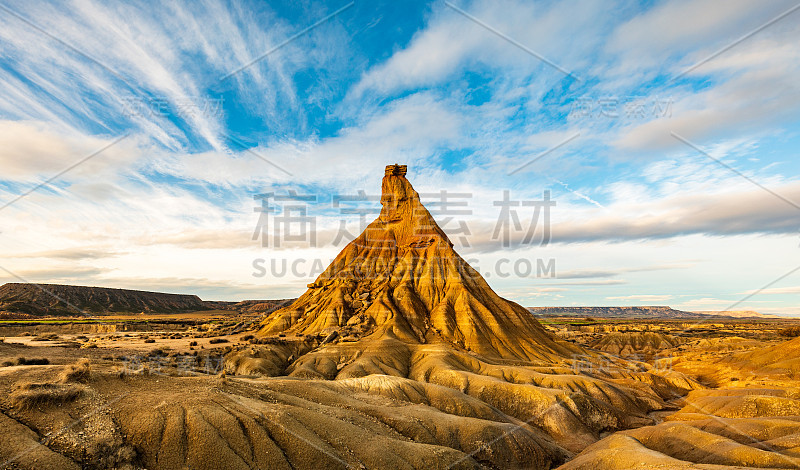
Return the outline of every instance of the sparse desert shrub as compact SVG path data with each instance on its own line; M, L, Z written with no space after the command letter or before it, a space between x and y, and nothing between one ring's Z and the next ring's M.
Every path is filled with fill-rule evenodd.
M51 334L42 334L38 335L31 340L32 341L55 341L59 339L60 339L58 335L53 333L49 333Z
M159 348L158 348L151 350L148 354L148 356L165 356L165 354L163 350Z
M74 364L66 366L60 376L60 383L66 383L79 382L84 383L88 381L90 377L90 361L84 357Z
M783 329L778 332L781 336L787 337L791 337L791 338L800 336L800 326L791 326L793 327L788 327Z
M4 361L0 366L5 367L7 367L15 365L16 364L12 361Z
M19 335L22 337L32 336L33 335L29 332L24 332Z
M194 347L198 345L198 342L196 341L191 341L189 344L190 347Z
M209 341L210 344L216 344L225 343L229 342L229 340L225 338L214 338Z
M27 359L24 364L19 364L22 365L46 365L50 364L50 363L49 359L45 358L34 358L30 359Z
M24 357L17 357L14 362L8 365L47 365L51 362L46 358L36 358L28 359Z
M76 340L85 341L87 341L89 338L87 336L83 335L80 335L76 337Z
M249 334L242 337L243 342L244 341L249 341L255 338L255 336L251 334Z
M128 445L124 445L121 438L117 437L115 438L106 438L99 440L90 442L85 449L87 457L85 463L91 463L90 468L118 468L122 467L129 468L128 463L135 459L136 455L135 449Z
M77 385L69 384L29 383L22 386L10 396L12 402L16 408L25 409L30 409L36 407L61 405L75 400L81 396L84 389Z
M157 342L154 340L156 339L146 339L145 338L144 343L148 343L149 344Z

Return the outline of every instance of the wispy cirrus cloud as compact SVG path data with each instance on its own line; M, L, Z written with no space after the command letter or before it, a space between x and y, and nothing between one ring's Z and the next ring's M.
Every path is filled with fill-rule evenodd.
M385 163L409 163L411 180L421 192L435 193L442 189L471 193L470 246L462 251L479 257L557 258L559 279L489 280L512 296L534 291L537 302L599 303L607 297L626 299L673 289L675 298L724 299L764 284L771 277L759 256L788 262L798 219L790 206L673 138L676 132L751 179L791 200L799 200L797 50L796 19L790 15L707 61L703 60L792 6L791 2L755 3L670 0L658 3L622 1L605 4L583 0L552 3L469 1L451 3L513 41L506 40L439 1L398 6L391 2L359 3L227 79L219 80L347 3L334 1L291 4L203 0L191 4L105 3L88 0L59 3L3 2L14 14L0 15L0 200L8 202L122 134L130 137L0 212L1 255L22 272L36 273L43 258L58 266L35 275L42 282L75 267L75 282L96 283L107 279L119 286L200 290L227 298L289 288L296 295L305 284L302 279L255 283L250 272L252 259L265 254L251 238L256 220L253 194L294 189L319 195L319 240L328 240L340 222L327 200L334 194L375 192ZM490 237L498 217L496 202L505 190L522 199L540 198L545 188L555 197L551 246L506 249ZM625 102L631 97L667 99L671 113L623 118ZM327 244L322 248L291 251L295 258L327 257L336 250ZM636 267L676 265L675 260L693 260L690 267L641 270ZM542 56L583 78L578 81L535 57ZM599 103L616 103L617 117L599 114ZM596 108L587 116L574 112L587 99ZM579 137L553 152L548 150L576 133ZM509 177L509 173L545 152L545 156ZM526 234L512 233L512 246Z

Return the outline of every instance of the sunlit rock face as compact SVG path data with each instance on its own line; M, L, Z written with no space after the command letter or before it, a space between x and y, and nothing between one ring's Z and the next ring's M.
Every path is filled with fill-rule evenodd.
M418 194L407 179L405 165L388 165L382 181L381 213L361 234L346 247L300 298L291 305L270 315L262 324L261 335L272 335L282 332L299 335L313 335L338 331L341 338L391 338L413 344L442 342L488 357L524 360L540 360L573 353L569 346L555 342L526 309L497 295L474 269L455 252L453 245L420 200Z

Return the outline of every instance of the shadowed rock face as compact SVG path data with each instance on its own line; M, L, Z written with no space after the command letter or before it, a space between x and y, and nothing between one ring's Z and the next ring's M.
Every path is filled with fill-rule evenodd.
M0 287L0 310L28 313L34 315L79 315L83 313L103 313L114 312L137 313L170 313L209 309L198 296L97 287L46 284L8 283Z
M301 335L315 335L341 329L340 337L391 338L413 344L444 342L486 357L523 360L544 359L576 353L576 349L562 343L558 345L525 308L499 297L473 268L456 253L451 242L419 200L419 196L405 177L405 170L390 164L382 181L381 213L362 234L346 247L300 298L291 305L274 313L262 322L261 335L272 335L282 332Z

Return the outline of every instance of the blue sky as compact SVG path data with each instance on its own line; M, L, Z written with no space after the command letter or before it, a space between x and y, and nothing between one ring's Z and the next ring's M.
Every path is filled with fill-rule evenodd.
M669 305L687 310L746 309L800 316L800 195L800 85L796 78L800 68L800 12L791 1L651 1L215 2L33 2L0 0L0 217L0 281L58 282L196 293L207 299L294 297L303 291L316 264L326 264L343 246L334 244L341 222L350 233L359 231L358 210L375 211L375 199L333 205L334 197L377 194L384 164L408 163L410 179L430 207L439 191L463 195L465 214L439 214L463 256L480 269L499 293L526 305ZM267 246L252 237L259 220L257 194L290 192L317 197L302 204L316 227L316 244L307 239ZM557 204L551 211L551 244L522 243L527 229L513 230L508 248L492 235L499 221L498 202L506 189L516 201L538 201L548 189ZM556 277L534 275L537 262L555 261ZM295 274L272 273L270 263L298 266ZM525 226L532 216L532 205L518 210ZM265 275L252 262L264 259ZM454 233L466 225L469 236Z

